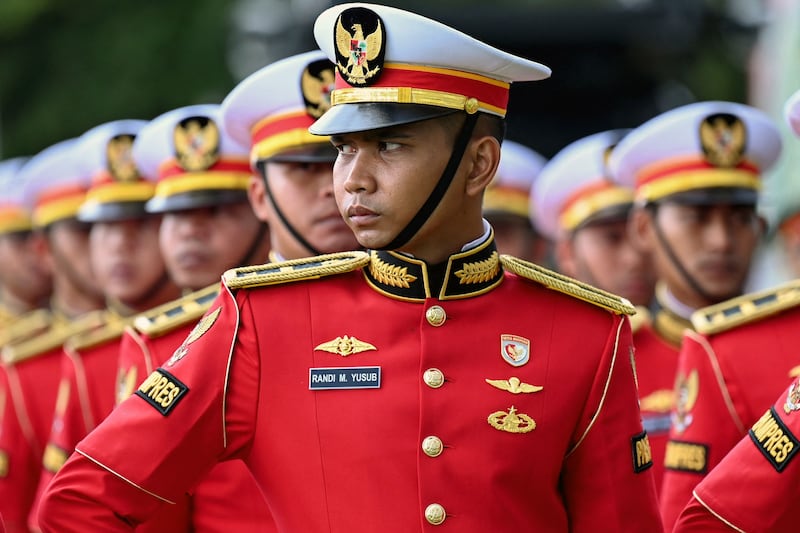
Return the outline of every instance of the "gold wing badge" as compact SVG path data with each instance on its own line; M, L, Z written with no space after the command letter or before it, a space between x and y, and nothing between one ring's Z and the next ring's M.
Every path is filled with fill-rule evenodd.
M676 381L675 391L676 395L675 410L672 415L672 423L678 433L682 433L692 422L693 418L691 412L699 394L699 377L697 369L693 369L688 375L678 374Z
M719 167L728 168L736 166L743 158L746 147L747 137L745 124L736 116L725 113L709 115L701 122L699 134L701 146L706 159L710 164Z
M342 12L337 20L335 29L336 61L338 70L347 83L354 86L362 87L374 83L382 70L385 47L383 24L377 14L367 8L350 8Z
M330 96L335 84L335 77L332 63L325 59L311 62L303 71L301 77L301 89L307 113L313 118L318 118L330 108Z
M540 392L544 387L521 382L519 378L511 376L508 380L498 379L499 380L485 379L486 383L498 389L510 392L513 394Z
M187 117L176 125L173 138L176 160L183 169L189 172L194 172L206 170L216 163L219 159L220 133L218 126L211 118L202 116Z
M166 363L165 366L170 367L172 366L188 354L188 349L189 345L197 340L205 334L213 325L216 321L223 307L218 308L202 317L198 323L194 327L187 337Z
M324 351L330 353L337 354L343 357L366 351L377 350L375 346L369 343L360 340L356 338L346 335L342 337L337 337L333 340L322 343L315 347L314 350Z
M132 146L135 136L126 134L116 135L109 141L106 148L106 154L107 168L110 174L116 181L125 182L129 182L136 181L140 175L133 159L132 154Z

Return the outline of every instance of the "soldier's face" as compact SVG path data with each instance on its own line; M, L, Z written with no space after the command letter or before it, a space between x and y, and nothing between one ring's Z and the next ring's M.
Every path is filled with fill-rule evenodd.
M367 248L385 247L406 227L429 196L444 170L452 150L454 134L436 119L377 130L332 136L332 143L340 151L334 167L334 191L340 212L360 243ZM473 191L465 191L463 162L446 194L435 211L415 236L402 249L422 259L433 260L455 243L462 245L480 234L465 238L465 234L475 232L464 221L473 221L474 206L480 214L480 195L475 201L465 202L465 195L473 196Z
M106 296L114 298L124 303L133 303L146 295L164 275L165 267L158 245L158 235L160 219L155 217L145 219L94 223L90 233L90 254L93 270Z
M357 249L359 245L353 233L340 215L333 193L332 163L268 162L265 167L265 172L274 200L290 224L312 246L322 254ZM253 179L249 196L257 213L263 212L270 228L273 249L286 259L295 259L307 256L311 253L297 241L276 214L267 198L263 179Z
M594 223L578 229L566 243L567 253L559 258L564 267L565 273L582 281L593 284L602 289L624 297L637 305L649 305L653 296L656 278L650 255L635 247L628 234L626 220L611 221Z
M0 262L3 266L0 270L0 283L16 297L30 305L38 305L50 292L51 286L50 273L37 254L35 241L43 238L41 234L28 232L0 236Z
M63 281L72 285L80 284L73 289L89 293L98 299L102 299L102 292L92 271L89 253L89 234L90 226L75 220L64 220L54 223L49 230L49 252L52 262L52 274L54 279L60 276ZM71 271L73 275L66 274Z
M169 213L164 215L160 233L160 246L169 274L179 287L196 290L218 282L222 273L226 270L238 266L250 248L259 230L260 223L247 201L238 203Z
M723 205L697 206L664 202L654 212L649 210L643 213L646 217L643 222L646 228L646 238L650 243L659 277L663 278L672 292L683 302L694 307L709 305L740 294L744 287L753 255L763 229L763 222L752 206ZM686 271L714 301L708 301L697 294L674 264L657 235L655 224L660 228L664 239Z

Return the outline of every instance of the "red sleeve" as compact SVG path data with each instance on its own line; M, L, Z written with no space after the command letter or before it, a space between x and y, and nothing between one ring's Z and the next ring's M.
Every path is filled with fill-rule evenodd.
M727 524L711 513L707 508L701 505L694 496L680 514L673 530L673 533L687 533L691 532L702 533L730 533L737 530L737 529Z
M258 390L248 382L237 382L238 376L259 376L252 324L239 323L239 306L231 293L223 288L222 294L173 357L144 381L135 394L118 406L104 422L77 445L77 452L87 459L74 458L67 462L48 488L40 517L53 525L51 531L125 531L122 521L139 524L153 513L154 505L143 505L143 501L177 502L221 459L235 456L247 447L256 418L255 408ZM236 393L237 401L224 402L226 389ZM119 497L132 491L143 493L135 498ZM115 517L121 523L113 528L106 527ZM229 429L228 419L236 420L235 431ZM243 304L246 308L246 293L240 293ZM231 413L236 409L246 409L246 413ZM129 486L124 489L118 488L121 483ZM107 486L114 490L96 490ZM252 317L248 310L241 315Z
M800 383L796 380L753 425L748 432L720 463L695 489L695 502L683 514L699 514L704 512L740 531L792 531L797 529L797 509L800 502L800 417Z
M27 532L27 519L36 489L40 469L41 454L36 451L32 425L25 412L24 404L20 405L19 400L14 391L21 393L18 381L14 377L14 367L0 367L0 388L2 415L0 423L0 513L3 517L8 533Z
M575 445L566 458L562 478L562 489L570 517L570 530L575 531L596 531L599 523L609 530L652 531L660 523L654 483L651 470L652 460L646 435L642 427L632 363L632 343L629 322L622 318L616 318L592 387L584 401L586 407L582 417L583 423L575 437Z
M143 379L152 373L155 368L153 364L151 355L145 339L129 325L125 330L122 337L119 350L116 395L116 401L117 405L132 395Z
M665 457L665 473L660 497L661 513L665 528L670 529L674 524L679 514L691 498L693 489L739 440L745 431L731 401L713 349L706 336L693 332L687 332L683 340L676 377L676 399Z

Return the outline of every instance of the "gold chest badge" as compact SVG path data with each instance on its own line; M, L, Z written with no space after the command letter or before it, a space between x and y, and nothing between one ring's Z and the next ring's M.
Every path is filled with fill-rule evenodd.
M692 422L693 418L691 412L699 394L699 376L697 370L695 368L687 375L678 374L676 382L676 391L677 395L675 409L672 421L673 425L678 433L682 433Z
M371 344L360 340L354 337L349 337L348 335L340 336L332 340L320 344L313 349L330 353L337 354L343 357L362 352L367 351L377 350L377 348Z
M783 407L786 414L789 414L794 411L800 410L800 384L796 380L791 386L788 391L786 401Z
M513 433L528 433L536 428L536 422L528 415L521 413L517 413L517 409L513 406L507 411L497 411L489 415L488 422L491 426L498 430Z

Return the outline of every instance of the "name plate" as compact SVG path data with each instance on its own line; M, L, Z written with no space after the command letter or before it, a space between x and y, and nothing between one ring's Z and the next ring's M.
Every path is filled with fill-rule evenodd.
M371 389L380 388L381 382L381 366L372 366L368 367L319 368L309 368L309 390L315 390L348 389Z

